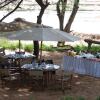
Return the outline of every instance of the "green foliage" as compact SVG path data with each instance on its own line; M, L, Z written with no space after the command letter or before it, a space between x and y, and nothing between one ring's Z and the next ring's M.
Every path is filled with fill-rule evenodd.
M32 52L33 50L33 45L31 44L27 45L24 45L24 47L25 51Z
M9 46L5 48L7 49L15 50L17 48L16 44L12 44L12 43L8 45Z
M0 47L4 47L5 48L9 47L9 41L5 39L0 39Z
M65 96L60 99L62 100L88 100L84 98L85 97L80 96L76 98L75 98L71 96ZM95 99L93 100L100 100L100 96L99 96Z
M5 39L1 39L0 42L0 47L5 47L3 48L8 49L15 50L17 48L18 48L19 43L13 42L11 42Z
M63 100L73 100L73 97L71 96L66 96L61 99Z
M100 100L100 96L99 95L96 99L96 100Z
M85 98L81 96L76 99L78 100L85 100Z
M87 46L86 46L82 44L83 45L76 45L74 48L74 50L78 53L81 51L86 51L87 50Z
M52 46L48 46L43 44L42 46L42 50L45 51L55 51L54 47L53 49Z
M87 51L87 49L88 47L84 45L76 45L74 48L74 50L78 53L81 51ZM100 52L100 46L98 45L92 45L90 49L90 52L97 53L95 52Z
M19 41L17 42L12 42L14 41L11 42L5 39L0 39L0 47L5 47L3 48L7 49L16 50L14 49L19 48ZM53 48L55 47L45 45L43 44L42 46L42 50L45 51L53 51L51 52L56 51L63 51L69 48L70 47L64 46L66 47L59 47ZM86 46L83 44L79 45L77 45L73 47L76 52L79 53L81 51L87 51L87 46ZM21 43L21 48L24 48L26 50L24 51L32 52L33 50L33 44L29 44L25 45ZM89 50L94 53L99 52L100 52L100 46L98 45L92 45L91 49Z
M19 41L13 44L17 47L15 48L19 48ZM20 48L22 48L22 43L20 41Z
M91 52L96 53L96 52L100 52L100 46L98 45L93 45L90 50Z

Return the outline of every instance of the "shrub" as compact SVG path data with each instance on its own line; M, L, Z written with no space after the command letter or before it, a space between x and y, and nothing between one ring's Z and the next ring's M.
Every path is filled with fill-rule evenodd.
M17 47L15 48L19 48L19 42L17 42L13 44ZM20 48L22 48L22 43L20 41Z
M33 50L33 45L31 44L27 45L24 45L24 47L25 51L30 52L34 51Z
M61 99L62 100L73 100L73 97L71 96L66 96Z
M47 51L55 51L54 47L53 49L52 46L48 46L43 44L42 46L42 50Z
M74 50L78 53L81 51L87 51L87 49L88 47L84 45L76 45L74 48ZM100 46L96 45L92 45L90 49L90 52L95 53L100 52Z
M81 96L76 99L78 100L85 100L85 98Z
M0 39L0 47L8 48L9 46L9 41L5 39Z
M92 45L92 46L90 50L91 52L96 53L96 52L100 52L100 46L96 45Z
M81 51L86 51L87 50L87 46L83 45L76 45L74 48L74 50L78 53Z
M96 100L100 100L100 96L99 95L96 99Z

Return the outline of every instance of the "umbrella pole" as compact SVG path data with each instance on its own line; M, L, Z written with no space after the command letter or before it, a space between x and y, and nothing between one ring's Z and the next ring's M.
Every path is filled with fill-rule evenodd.
M19 52L20 54L21 45L21 41L19 39Z
M43 42L41 40L40 47L40 61L42 57L42 44Z
M21 74L21 59L19 57L19 71ZM19 40L19 56L21 53L20 54L21 51L21 40Z

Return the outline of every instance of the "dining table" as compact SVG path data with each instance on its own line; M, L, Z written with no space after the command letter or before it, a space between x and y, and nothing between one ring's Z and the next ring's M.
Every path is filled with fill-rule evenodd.
M11 64L12 68L13 66L17 67L15 66L21 66L21 63L25 62L25 60L30 59L31 59L31 60L30 64L32 62L32 58L33 59L36 57L32 54L27 52L24 53L26 54L16 53L10 53L5 55L4 57L8 59Z
M47 86L54 82L54 81L56 77L56 70L57 70L61 67L59 65L53 64L40 64L37 63L33 64L25 64L22 66L21 67L23 71L24 69L29 71L32 70L39 70L43 71L43 75L45 80L45 86Z

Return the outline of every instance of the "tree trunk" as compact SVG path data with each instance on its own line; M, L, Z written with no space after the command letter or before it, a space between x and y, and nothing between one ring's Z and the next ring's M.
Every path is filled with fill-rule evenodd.
M79 6L79 0L75 0L73 9L70 17L67 24L66 25L64 29L64 31L68 32L69 34L70 30L70 29L75 17L79 7L78 4Z
M39 55L39 42L38 41L34 41L34 54L36 57L37 59ZM42 17L44 12L44 8L43 10L42 8L39 14L39 16L37 16L37 23L40 24L42 23Z
M64 31L63 30L64 18L64 17L66 9L67 0L59 0L57 3L56 10L57 8L57 14L59 21L59 26L60 30ZM60 40L57 44L57 46L63 46L65 42L61 41Z
M42 23L42 17L46 8L47 8L49 4L48 0L46 0L45 5L42 0L34 0L40 5L41 9L39 15L38 17L37 15L37 23L40 24ZM38 41L34 41L34 54L38 60L39 54L39 42Z

